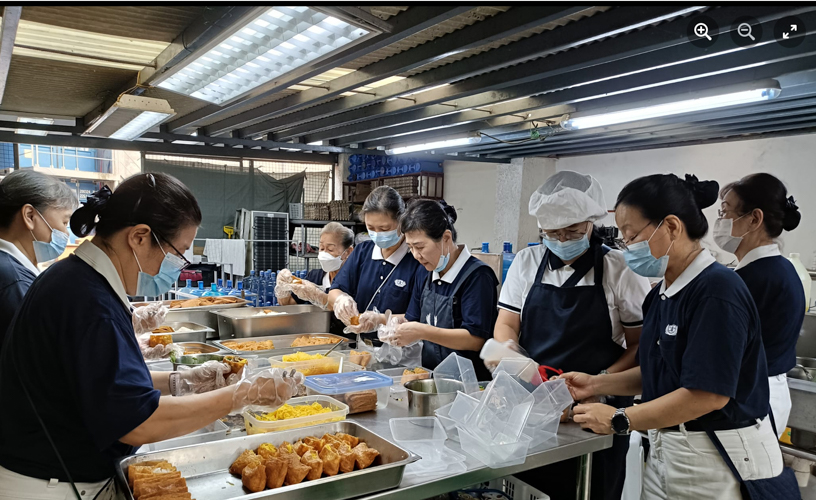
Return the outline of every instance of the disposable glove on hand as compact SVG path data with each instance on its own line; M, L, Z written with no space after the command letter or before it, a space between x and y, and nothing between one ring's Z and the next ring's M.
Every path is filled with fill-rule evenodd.
M530 356L524 348L520 346L518 342L512 339L508 339L507 341L501 342L495 341L503 346L521 355L521 356L529 358ZM499 364L501 360L500 358L498 359L485 359L484 362L485 365L490 372L492 374Z
M293 276L288 269L284 269L279 271L276 278L276 285L274 291L275 295L278 299L278 300L290 297L292 289Z
M307 301L321 308L326 309L328 305L328 294L324 292L314 284L310 282L304 281L303 284L290 284L292 293L302 300Z
M181 356L184 351L183 347L173 344L164 345L160 344L153 347L149 347L149 340L151 336L151 333L143 333L137 337L137 339L140 349L145 360L153 360L167 358L175 351L176 356Z
M288 376L291 372L285 372L278 368L273 368L262 371L242 380L238 383L233 396L233 413L241 412L245 406L278 407L285 403L292 397L297 394L298 386L303 383L304 377L300 372L295 372L292 376Z
M363 333L367 333L377 331L378 327L384 323L385 319L384 315L375 310L373 311L367 311L361 314L358 320L359 324L356 326L347 326L344 330L345 333L352 333L356 334Z
M132 316L132 322L135 334L137 335L150 332L159 327L164 323L166 315L169 309L160 302L155 302L146 306L134 308Z
M229 380L231 369L229 365L225 363L212 360L191 368L183 367L179 370L179 382L175 396L181 396L191 394L199 394L209 392L230 385L230 380ZM238 382L238 377L233 377L231 381L233 384Z
M358 317L360 315L358 311L357 305L353 298L346 294L342 294L334 302L333 308L335 316L347 326L351 325L352 318Z

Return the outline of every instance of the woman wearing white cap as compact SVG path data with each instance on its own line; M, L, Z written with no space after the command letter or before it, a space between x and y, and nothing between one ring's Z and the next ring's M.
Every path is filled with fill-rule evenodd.
M593 232L593 223L607 214L603 191L595 178L570 171L563 171L554 175L532 194L529 204L529 213L537 218L544 245L526 248L518 253L509 270L499 298L499 314L494 333L496 340L522 346L537 363L552 370L551 375L574 370L595 374L620 372L633 367L642 324L641 304L650 289L648 280L637 275L628 268L621 251L608 249ZM613 448L593 454L592 499L619 499L622 493L628 436L615 436ZM555 500L574 498L575 481L564 480L571 476L577 478L577 461L567 461L523 474L519 477L534 486L546 484L545 491ZM620 407L632 405L632 398L610 398L607 403Z

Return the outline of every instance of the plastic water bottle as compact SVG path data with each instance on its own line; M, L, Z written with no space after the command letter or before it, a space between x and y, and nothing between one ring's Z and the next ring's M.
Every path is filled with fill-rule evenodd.
M202 297L206 290L204 289L204 285L203 281L198 281L198 287L190 292L190 294L198 297Z
M180 292L178 293L188 294L192 294L195 290L192 286L192 280L187 278L186 282L186 286L178 291Z
M538 242L528 242L527 245L527 247L539 246L541 244Z
M489 242L482 242L482 247L481 252L486 254L489 253Z
M502 283L504 283L509 269L511 264L515 257L515 255L512 251L512 243L507 241L503 242L502 265Z
M260 271L260 279L258 297L259 307L266 307L267 289L267 273L264 271Z
M231 289L229 293L227 294L228 296L241 297L241 295L244 289L244 285L242 281L237 282L237 288L235 288Z
M233 281L231 280L227 280L227 285L221 290L220 290L223 295L230 295L230 293L233 289Z
M268 297L267 302L272 306L278 305L277 303L277 299L274 292L276 284L277 273L269 271L268 288Z
M222 296L222 292L221 294L217 289L217 284L212 282L210 290L206 292L201 296L203 297Z

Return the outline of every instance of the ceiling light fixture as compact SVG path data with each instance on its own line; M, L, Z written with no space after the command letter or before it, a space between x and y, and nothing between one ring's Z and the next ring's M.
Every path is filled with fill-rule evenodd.
M481 136L471 136L467 137L462 137L458 138L413 145L394 148L386 151L387 154L397 155L402 154L420 151L424 151L476 144L481 141Z
M175 115L174 111L166 100L123 94L118 99L110 108L95 121L88 128L82 135L88 136L107 137L114 139L131 140L139 137L149 130Z
M51 125L54 123L54 119L46 118L38 118L18 117L17 121L21 123L30 123L47 125ZM15 134L24 134L41 136L45 136L49 133L44 130L34 130L22 128L15 129Z
M685 100L665 103L582 117L571 118L561 122L561 126L568 130L579 130L612 125L629 122L708 110L725 107L771 100L779 95L780 88L759 88Z
M299 67L330 55L341 49L359 41L373 32L305 6L283 7L276 6L229 29L212 44L195 53L157 79L155 85L162 88L221 105L239 98L253 89L294 70Z

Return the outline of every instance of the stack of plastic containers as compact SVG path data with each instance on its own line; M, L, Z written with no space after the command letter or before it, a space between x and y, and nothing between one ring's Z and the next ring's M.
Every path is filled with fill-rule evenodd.
M406 418L392 418L389 423L393 439L399 445L421 456L421 460L406 467L405 475L420 474L424 477L429 477L444 474L465 472L466 468L464 464L466 457L446 448L444 444L448 436L437 418L433 417L410 417Z
M433 371L433 376L438 393L451 393L464 389L464 392L469 394L479 390L479 386L472 360L459 356L455 353L451 353L448 357L439 364Z
M573 400L564 380L557 380L542 383L532 393L535 401L523 433L531 439L530 448L535 448L551 440L555 440L559 425L561 416L564 410L572 404Z

